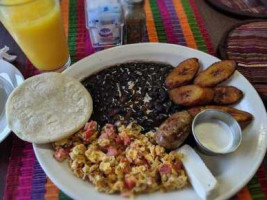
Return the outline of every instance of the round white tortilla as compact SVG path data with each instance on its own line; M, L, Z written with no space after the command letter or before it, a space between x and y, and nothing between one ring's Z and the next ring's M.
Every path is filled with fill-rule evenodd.
M91 96L89 93L79 81L66 75L54 72L50 72L35 76L26 80L26 81L12 92L8 99L6 106L7 119L9 128L20 138L23 140L34 143L46 143L56 141L71 135L83 127L90 117L93 109L93 104Z

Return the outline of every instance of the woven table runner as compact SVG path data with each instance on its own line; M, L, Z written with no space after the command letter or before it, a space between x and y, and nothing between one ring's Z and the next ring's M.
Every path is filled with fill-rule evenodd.
M221 41L219 48L219 52L222 59L228 59L235 60L238 64L238 71L242 73L254 86L257 90L265 102L267 101L267 20L253 20L251 21L245 21L240 24L235 25L229 30Z
M259 18L267 18L267 1L265 0L207 0L208 2L216 8L222 11L241 17L247 17L252 18L250 17Z
M212 45L196 5L195 0L147 0L145 4L145 10L147 18L146 22L147 26L147 41L154 42L164 42L183 45L197 49L211 54L215 54ZM51 182L41 168L35 157L31 144L20 140L14 135L13 144L9 164L6 182L6 186L3 199L6 200L37 200L41 199L52 200L59 200L70 199ZM88 32L85 27L84 0L62 0L61 3L63 19L66 32L68 36L68 42L72 63L76 62L84 57L94 53L89 37ZM231 199L246 200L256 199L254 200L266 199L267 195L267 185L266 172L264 167L260 167L258 171L249 184ZM39 73L27 60L26 66L20 69L26 78Z

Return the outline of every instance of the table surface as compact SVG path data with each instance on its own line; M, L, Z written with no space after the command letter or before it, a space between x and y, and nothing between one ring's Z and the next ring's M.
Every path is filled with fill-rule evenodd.
M243 20L234 18L218 11L213 8L209 5L203 0L196 0L199 10L204 21L209 34L210 34L214 48L217 49L218 44L225 31L229 29L233 25ZM10 136L0 144L0 197L2 197L4 192L6 173L7 175L7 169L12 143L12 136ZM21 63L25 63L25 56L23 53L2 25L0 22L0 49L6 44L10 49L10 53L18 56L17 60L16 60L15 64L18 68L23 67ZM265 155L264 166L267 170L267 158Z

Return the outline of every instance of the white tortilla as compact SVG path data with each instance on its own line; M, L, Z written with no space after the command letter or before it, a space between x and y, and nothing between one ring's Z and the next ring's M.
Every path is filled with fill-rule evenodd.
M66 75L54 72L50 72L35 76L26 80L26 81L12 92L8 99L6 106L7 119L9 128L20 138L23 140L34 143L46 143L56 141L71 135L84 126L84 125L89 119L92 113L93 108L93 104L91 96L89 93L79 81Z

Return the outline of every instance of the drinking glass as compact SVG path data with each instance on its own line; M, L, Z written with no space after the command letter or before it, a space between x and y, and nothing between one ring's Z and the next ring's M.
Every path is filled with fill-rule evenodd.
M70 58L61 15L59 1L57 0L0 0L0 20L35 67L41 71L61 71L70 65Z

